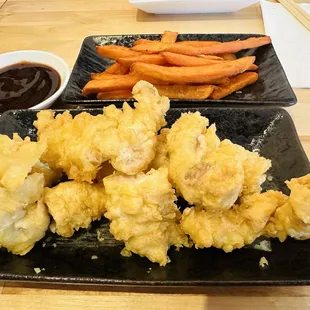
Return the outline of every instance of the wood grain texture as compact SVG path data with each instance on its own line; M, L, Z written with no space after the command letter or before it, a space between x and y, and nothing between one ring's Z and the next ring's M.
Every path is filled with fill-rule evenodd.
M310 124L308 120L308 116L310 109L310 89L294 89L294 91L297 97L297 104L291 107L286 109L292 117L299 136L310 136Z
M178 16L168 15L150 15L136 9L125 0L118 0L114 1L104 0L92 1L91 6L87 0L61 0L47 1L29 0L17 1L9 0L0 11L0 37L6 44L0 44L0 53L23 49L41 49L48 50L64 58L70 66L74 64L82 41L86 36L100 34L162 33L165 29L173 29L180 32L196 33L211 32L256 32L263 33L263 26L259 10L257 6L249 8L234 14L196 15L182 15ZM226 22L230 24L227 28Z
M310 297L310 286L294 286L286 287L278 286L262 287L258 286L236 287L189 287L185 288L177 287L168 288L156 287L125 287L103 286L77 285L53 284L24 283L16 282L8 282L4 284L2 294L13 295L48 295L98 295L107 296L112 294L114 295L131 296L150 293L161 296L163 294L181 294L190 295L203 294L214 297L239 297L243 296L254 297Z
M195 15L151 15L137 10L129 4L127 0L54 0L47 1L30 0L0 0L0 34L1 40L0 53L16 50L27 49L43 49L57 54L65 59L72 68L83 40L87 35L107 34L160 33L167 29L185 33L231 33L235 32L264 33L263 23L259 6L255 5L233 14ZM213 287L199 288L199 295L194 294L194 288L187 288L186 291L173 288L168 289L156 288L156 295L153 288L125 288L55 285L0 282L0 309L14 310L59 309L91 309L95 308L110 309L189 309L201 310L212 309L222 310L249 309L294 309L298 310L309 309L310 305L310 287ZM309 122L310 104L310 89L299 89L295 90L298 100L298 104L287 109L293 119L305 151L310 159L310 126Z
M310 159L310 137L308 136L301 136L299 137L303 147L309 159Z
M228 309L233 310L284 309L294 309L298 310L309 309L310 301L310 297L299 297L297 302L296 298L286 297L279 298L269 297L244 297L240 298L228 297L212 297L204 295L171 295L137 294L127 296L110 294L105 296L68 296L64 295L52 296L40 295L30 296L2 295L0 299L0 308L8 310L41 310L43 305L45 310L65 309L74 308L75 310L94 309L96 308L108 310L123 309L133 310L140 309L148 309L153 310L160 309L171 310L175 309L190 310L194 309L215 310L221 310Z

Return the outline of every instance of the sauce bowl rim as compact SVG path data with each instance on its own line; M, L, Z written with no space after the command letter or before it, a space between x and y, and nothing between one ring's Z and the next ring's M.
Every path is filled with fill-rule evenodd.
M0 54L0 58L3 58L16 55L25 55L25 59L17 61L8 62L0 67L3 68L20 62L23 61L28 61L30 62L48 66L55 70L61 76L60 82L60 86L54 94L43 101L35 105L28 108L29 109L44 109L50 107L58 98L64 90L69 81L70 75L70 68L63 58L50 52L41 50L19 50ZM53 65L48 63L44 63L38 59L35 61L27 59L27 55L40 55L44 55L57 60L63 68L63 75Z

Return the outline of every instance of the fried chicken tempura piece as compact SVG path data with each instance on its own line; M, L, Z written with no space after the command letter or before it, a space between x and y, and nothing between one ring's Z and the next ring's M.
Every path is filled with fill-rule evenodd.
M54 111L41 111L37 114L38 120L33 123L38 129L38 136L40 140L47 140L48 148L42 157L42 161L48 163L52 169L63 169L69 178L79 182L86 181L91 183L103 163L109 160L115 169L126 174L133 175L146 169L155 156L156 134L159 129L166 124L164 116L169 107L169 98L161 97L152 85L144 81L140 81L133 89L133 95L136 101L134 110L125 102L122 111L118 109L113 105L104 108L104 115L93 116L84 112L79 114L73 119L68 111L58 115L54 118Z
M86 182L80 183L73 181L66 182L61 183L55 187L45 189L43 199L48 208L48 210L54 220L50 227L59 235L66 237L71 237L73 233L81 228L87 228L93 220L99 220L106 210L105 208L106 198L104 187L96 184L92 185Z
M216 134L216 129L214 124L207 128L209 124L208 120L197 112L193 114L183 114L175 123L172 127L167 137L167 146L169 153L169 175L177 190L190 204L194 204L202 206L206 208L230 208L241 194L245 196L261 191L261 185L266 178L265 173L271 165L271 161L264 158L255 153L247 151L242 147L227 140L220 141Z
M177 247L188 246L188 242L187 238L179 225L181 214L174 202L176 198L174 191L168 180L168 168L161 168L158 170L152 170L146 173L140 173L135 176L113 175L105 178L104 181L107 197L106 209L107 209L106 217L111 220L110 230L116 239L124 241L127 252L130 251L139 255L147 257L150 261L159 263L161 266L165 266L169 261L167 254L169 247L173 245Z
M251 152L247 150L241 146L233 143L230 140L226 139L220 142L217 152L222 152L228 155L236 158L241 160L243 165L244 173L244 180L243 187L241 195L244 196L251 195L255 193L260 193L262 189L261 185L266 179L265 173L271 166L271 161L261 156L255 152Z
M48 146L46 152L41 156L41 161L48 164L52 170L57 170L62 169L70 179L74 179L80 182L85 181L90 182L94 179L101 164L107 160L104 153L102 153L95 143L96 138L101 136L110 127L115 128L118 122L103 115L99 115L93 116L85 112L79 114L73 119L72 115L67 110L63 114L59 114L54 118L55 112L51 110L42 110L37 115L38 120L34 122L34 126L38 129L38 139L47 141Z
M250 244L262 234L269 218L278 206L282 202L283 198L281 192L271 191L261 194L257 193L250 196L246 197L241 205L234 205L230 210L207 210L197 207L185 209L182 216L181 226L185 233L188 234L193 241L196 248L207 248L212 246L223 249L226 252L230 252L247 244Z
M12 192L16 191L24 182L28 174L31 170L35 163L39 161L40 157L46 148L46 144L43 142L38 143L36 142L31 142L28 137L23 140L16 134L14 134L12 139L5 135L0 135L0 185Z
M168 128L163 128L160 132L160 133L157 137L156 152L155 157L149 166L149 169L158 169L162 167L168 167L169 165L169 157L167 145L167 137L169 130Z
M28 205L33 204L40 199L43 192L44 182L43 175L35 173L27 177L22 185L13 193L12 193L5 188L0 187L0 231L1 231L11 225L17 220L23 217L26 213L26 209Z
M298 178L294 178L289 181L285 182L288 187L291 191L289 198L289 201L294 211L298 218L302 220L306 224L310 224L310 173L306 175Z
M123 111L119 110L114 106L104 107L104 112L107 116L117 120L118 124L116 128L106 132L105 138L98 137L98 145L102 152L107 153L113 167L120 172L130 175L134 175L146 169L155 156L157 136L156 135L159 129L166 125L165 115L169 107L169 98L159 95L155 87L149 83L144 81L139 81L134 87L132 92L134 97L137 101L135 104L135 109L133 109L125 102L123 106Z
M177 190L189 203L203 206L207 208L230 208L236 200L241 192L244 179L244 173L242 163L240 159L235 157L229 156L223 152L217 151L220 141L216 134L216 129L214 124L207 128L209 123L207 118L201 116L199 112L184 114L177 120L169 131L167 138L167 144L170 158L169 163L169 175Z
M276 210L265 229L265 235L273 238L277 237L281 242L285 241L288 236L298 240L310 239L310 173L300 178L295 178L285 182L291 191L290 196L286 199L285 203Z
M40 199L37 203L32 204L27 207L25 216L14 222L14 223L3 230L0 231L0 246L4 247L14 254L23 255L27 254L33 247L35 243L44 237L45 233L49 226L50 218L45 205Z
M43 202L36 202L40 200L43 191L44 183L44 178L42 174L35 173L26 177L26 178L23 184L13 193L2 187L0 187L0 247L4 247L14 254L24 255L31 250L35 243L43 237L49 225L49 216Z

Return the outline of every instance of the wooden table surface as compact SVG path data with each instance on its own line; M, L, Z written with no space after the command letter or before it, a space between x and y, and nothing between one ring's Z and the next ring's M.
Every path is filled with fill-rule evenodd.
M34 0L0 0L0 53L16 50L29 49L47 50L64 58L72 68L83 40L87 35L105 34L160 33L167 29L185 33L226 33L230 32L241 33L265 33L259 5L255 5L233 14L165 16L150 15L136 9L125 0L48 0L44 1ZM296 309L310 309L310 287L235 287L201 288L200 294L193 294L190 288L185 294L172 290L168 293L160 290L155 292L141 288L129 288L123 289L99 287L31 284L0 282L0 309L66 309L70 308L79 309L97 308L108 309L193 309L197 310L208 309ZM310 89L294 89L298 99L298 104L287 109L291 115L306 153L310 158Z

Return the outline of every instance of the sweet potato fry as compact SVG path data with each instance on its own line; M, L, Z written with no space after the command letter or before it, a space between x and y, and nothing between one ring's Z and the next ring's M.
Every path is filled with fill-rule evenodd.
M131 66L130 73L129 71L128 75L135 76L139 78L139 80L143 80L147 81L152 84L154 84L167 85L171 83L165 81L161 81L157 79L153 78L149 76L147 76L142 73L137 72L131 69L133 68ZM220 85L219 84L215 84L218 85ZM221 84L223 83L219 83Z
M148 43L137 44L139 45L134 45L131 49L132 51L149 54L154 54L159 53L165 51L170 47L177 43L171 43L155 41L152 41Z
M259 68L256 64L252 64L247 71L257 71Z
M208 98L213 91L215 87L216 86L210 85L201 85L197 86L187 85L155 85L160 95L166 96L171 99L204 99Z
M207 57L203 57L191 56L179 54L168 52L162 52L161 54L169 64L177 66L189 67L209 65L219 63L219 61L224 61L222 60L216 60L208 59ZM255 71L258 69L258 65L252 64L248 69L248 71Z
M168 43L172 43L176 42L176 41L178 34L177 32L165 31L162 36L161 41L162 42Z
M204 58L202 59L215 60L224 60L223 58L217 55L218 56L212 55L198 55L197 57ZM193 56L195 57L197 56ZM235 57L234 59L236 59Z
M181 41L176 43L180 44L178 45L183 45L195 47L209 46L214 44L218 44L222 42L214 41Z
M216 60L208 59L207 57L203 57L191 56L179 54L168 52L162 52L161 54L169 64L177 66L191 67L198 66L202 66L214 64L218 63L224 60ZM258 65L253 64L249 67L248 71L255 71L258 69Z
M136 52L126 47L117 45L105 45L103 46L96 46L96 50L99 55L105 57L113 59L121 58L126 57L137 56L141 54L142 53Z
M100 79L101 76L109 74L117 75L121 75L126 74L129 72L129 69L125 67L118 63L114 63L103 72L99 73L91 73L91 79Z
M168 63L167 62L163 56L158 54L143 54L145 55L134 56L132 57L120 58L116 60L125 67L129 67L135 62L139 62L155 64L160 65L165 65Z
M117 79L121 78L119 77L124 75L114 74L109 74L104 72L102 73L91 73L91 76L92 80L100 80L104 79L106 80Z
M134 72L140 73L146 76L154 78L159 80L168 82L173 83L208 83L213 80L219 78L232 76L241 73L245 71L253 64L255 60L255 56L248 56L236 60L223 62L219 62L218 64L196 67L165 67L151 64L139 63L134 63L131 68Z
M82 90L82 94L86 96L91 94L109 91L113 91L127 89L131 89L140 79L140 77L131 75L119 75L118 78L112 79L105 79L91 80L86 84Z
M172 52L174 53L187 55L194 56L202 55L206 55L208 54L204 52L205 49L209 49L212 46L218 45L220 44L211 45L203 47L201 46L195 46L180 44L171 44L171 45L166 47L165 50L166 51Z
M91 80L98 80L100 79L105 77L103 76L110 75L104 72L100 72L102 73L91 73Z
M230 81L229 77L224 77L216 79L215 79L208 82L208 85L220 85L229 83ZM203 82L199 83L195 82L197 83L189 83L189 85L204 85L207 83ZM182 84L181 82L180 84Z
M96 93L121 90L127 89L131 89L139 80L144 80L152 84L162 84L164 85L168 83L156 79L152 77L141 74L129 74L125 75L107 75L103 76L99 79L95 79L91 80L86 84L82 90L82 94L86 96Z
M141 39L139 39L134 42L134 46L133 50L140 51L144 53L158 53L162 51L164 51L170 46L165 43L171 44L173 44L169 42L165 42L156 40ZM214 41L179 41L181 42L177 42L174 44L185 46L198 47L205 46L209 46L215 44L219 44L222 42ZM143 47L141 46L138 49L137 45L144 45ZM165 44L160 44L163 43Z
M215 79L210 81L209 84L213 85L217 85L228 84L230 82L230 78L226 77L222 77L222 78Z
M113 64L104 71L104 73L109 74L127 74L129 70L125 67L121 65L122 64L116 62L116 63Z
M187 67L192 66L201 66L213 64L217 63L223 60L214 60L203 57L191 56L179 54L168 52L162 52L161 54L168 63L174 65L179 66L183 66Z
M213 91L216 86L210 85L201 85L197 86L185 85L155 85L160 95L166 96L172 99L204 99L208 98ZM114 99L127 99L132 97L131 89L122 89L120 90L97 93L97 99L101 100Z
M97 99L101 100L114 99L125 99L132 98L132 96L131 89L122 89L124 90L119 90L106 92L102 92L97 94Z
M141 39L139 39L135 41L133 45L134 46L141 44L151 43L156 42L161 42L157 40Z
M215 55L229 53L235 53L241 50L259 47L270 43L271 41L270 36L263 36L265 37L251 38L247 39L221 43L219 44L213 44L209 46L194 47L190 46L186 46L178 44L172 44L165 49L168 51L188 55Z
M227 53L223 54L219 54L218 56L222 57L224 60L233 60L237 59L236 55L235 55L231 53Z
M211 99L216 100L222 99L222 98L227 96L232 93L241 89L248 85L252 84L256 82L258 78L258 74L255 72L246 72L233 77L232 76L229 83L225 85L216 86L210 97Z
M144 76L143 74L139 74L135 72L129 72L128 74L124 75L102 74L104 73L92 73L92 80L121 80L125 77L129 76L133 76L138 80L145 80L153 84L157 83L158 84L168 85L169 83L164 81L160 81L151 77ZM216 85L223 84L227 83L227 79L226 81L223 77L222 79L215 80L214 83Z

